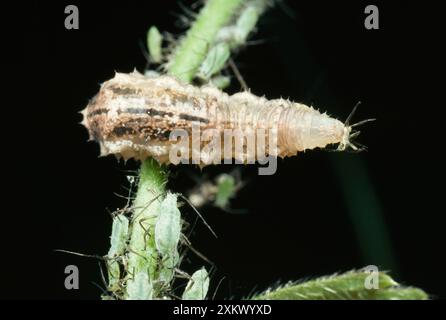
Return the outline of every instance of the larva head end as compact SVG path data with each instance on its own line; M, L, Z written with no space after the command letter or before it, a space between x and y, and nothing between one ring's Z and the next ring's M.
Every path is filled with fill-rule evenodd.
M364 146L357 142L353 143L352 140L358 136L359 136L360 132L359 130L353 131L352 132L352 128L360 126L368 122L374 121L377 119L368 119L358 122L354 124L350 125L350 122L358 107L361 103L361 101L358 101L347 118L344 124L344 132L340 143L336 150L339 151L350 150L354 152L360 152L368 149Z
M368 122L374 121L377 119L367 119L362 121L361 121L350 126L346 125L345 127L344 125L344 132L341 141L338 146L337 151L341 151L348 150L355 152L367 151L367 147L357 142L353 142L353 139L359 136L360 132L359 130L352 131L352 128L357 127L364 124Z
M351 132L352 128L349 126L345 126L344 128L344 132L341 141L338 146L336 150L337 151L344 151L349 148L350 148L355 151L358 150L358 146L357 148L351 141L352 136ZM359 135L359 131L358 131L355 136L357 136Z

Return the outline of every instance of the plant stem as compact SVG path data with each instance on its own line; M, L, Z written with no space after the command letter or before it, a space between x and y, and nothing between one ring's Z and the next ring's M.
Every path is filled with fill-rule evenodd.
M187 33L185 38L181 42L179 46L176 50L172 61L168 64L167 68L169 74L175 76L184 82L189 83L194 77L199 67L205 58L210 46L212 46L219 31L223 27L228 23L244 0L209 0L201 11L197 19Z
M154 231L160 205L166 191L165 186L167 179L167 169L159 164L153 159L149 158L142 163L139 175L139 182L135 200L133 204L134 210L129 229L130 238L128 248L128 259L126 267L127 274L126 293L125 298L139 297L162 298L163 293L161 287L163 283L162 279L163 262L160 262L160 255L156 247ZM178 46L171 60L167 65L168 73L187 83L191 82L210 48L215 43L218 32L226 25L235 18L242 3L249 3L253 0L208 0L192 26ZM147 286L147 277L141 276L148 273L149 286ZM246 32L250 31L255 26L251 26ZM257 2L268 0L254 0ZM261 15L261 9L257 14ZM233 45L232 49L237 48ZM115 283L117 279L113 279Z
M165 167L160 166L156 160L150 158L143 162L140 168L138 190L133 204L134 210L130 227L130 236L127 271L133 276L127 281L127 287L132 284L137 274L141 272L148 273L152 284L157 278L157 263L158 254L156 249L153 231L160 203L165 191L165 184L167 180L167 171Z

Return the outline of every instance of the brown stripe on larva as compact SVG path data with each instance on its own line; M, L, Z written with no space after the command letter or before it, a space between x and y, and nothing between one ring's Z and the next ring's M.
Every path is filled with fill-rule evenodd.
M129 74L116 74L114 78L102 84L101 88L95 99L91 101L83 112L84 116L83 123L90 132L90 137L100 143L102 155L113 154L141 159L151 156L162 162L168 162L169 151L175 142L168 140L169 134L176 129L184 129L188 132L192 132L192 127L197 125L202 129L216 129L223 138L225 129L239 130L244 134L260 129L267 130L272 129L277 130L278 141L277 155L282 157L296 154L301 151L318 147L322 148L329 144L348 142L350 127L345 127L343 123L305 105L281 99L269 100L244 91L231 96L213 87L198 87L181 83L174 78L169 76L149 77L134 72ZM265 145L268 151L272 146ZM245 153L252 152L245 148Z
M87 114L87 117L92 117L98 115L103 114L108 112L108 109L104 108L101 108L97 109Z
M125 135L131 135L136 133L135 129L132 128L127 126L118 126L113 129L113 134L118 137L121 137Z
M168 140L170 132L171 132L168 126L164 126L161 124L155 128L153 125L147 125L147 119L142 117L138 118L129 118L118 123L114 126L112 131L107 135L109 141L116 141L124 138L128 139L132 139L134 141L138 140L139 143L143 143L150 140L155 140L164 141Z
M138 90L127 87L114 86L110 86L110 90L117 95L136 95L140 92Z
M169 117L173 117L174 115L174 113L172 112L168 112L151 108L152 109L148 109L148 115L151 116Z
M179 118L187 121L196 121L205 123L209 123L210 121L208 119L201 117L195 116L188 114L184 113L180 113L179 116Z

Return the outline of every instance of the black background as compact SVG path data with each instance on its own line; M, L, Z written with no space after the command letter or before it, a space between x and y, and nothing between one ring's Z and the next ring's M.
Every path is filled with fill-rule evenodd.
M226 277L215 296L240 298L274 283L330 274L374 264L390 271L402 283L421 287L437 298L446 297L443 229L444 163L442 152L444 98L433 98L441 95L444 85L439 46L445 35L438 31L442 21L434 16L440 11L431 4L401 1L306 1L286 1L267 13L262 19L253 40L262 40L260 44L249 45L234 58L253 93L271 98L284 97L315 106L340 119L345 119L358 99L364 102L354 119L374 117L379 120L364 127L359 141L369 147L369 151L358 154L311 151L280 161L274 176L257 176L257 166L240 166L247 184L230 206L248 210L247 214L232 214L208 207L200 210L219 235L217 240L199 223L191 237L194 246L216 264L211 293L220 279ZM78 124L82 118L78 113L98 90L100 83L112 77L115 72L143 71L146 66L143 50L146 31L152 25L175 34L181 34L186 27L175 23L182 12L177 1L61 2L31 2L18 9L18 18L1 31L11 32L19 44L13 48L18 51L20 73L13 86L19 91L9 109L15 116L3 119L3 131L14 146L4 156L14 167L3 168L13 179L4 179L7 192L3 198L0 296L6 298L98 299L101 292L92 282L103 286L96 260L52 252L57 248L92 254L104 254L108 251L111 220L106 209L114 210L126 203L113 193L125 194L126 170L137 170L137 163L119 163L112 157L98 158L98 145L87 141L87 131ZM368 198L378 205L387 229L393 258L381 252L366 255L361 244L361 233L356 230L342 181L350 181L350 192L366 193L354 183L357 172L368 182ZM186 192L194 183L190 176L214 175L235 168L230 166L209 167L202 170L186 166L172 167L170 189L179 192ZM68 291L64 288L64 267L73 263L80 268L80 290ZM80 30L64 30L64 7L76 3L80 12ZM364 7L374 3L380 10L380 30L364 29ZM205 262L191 256L191 262L183 267L190 272ZM189 208L183 208L186 219L195 219ZM234 78L229 93L241 89Z

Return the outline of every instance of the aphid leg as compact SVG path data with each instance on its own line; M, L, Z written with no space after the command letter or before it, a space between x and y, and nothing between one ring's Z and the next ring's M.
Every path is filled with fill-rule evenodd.
M249 91L249 89L246 82L245 81L238 68L234 62L232 58L230 58L228 62L229 65L241 86L244 91Z
M268 43L267 39L258 39L254 40L249 40L245 42L246 46L254 46L263 44Z
M95 255L84 254L76 252L60 249L54 249L55 252L60 252L74 255L82 257L92 258L97 259L101 261L104 261L105 259L103 256Z
M148 220L156 218L157 217L152 217L148 218L145 218L138 221L138 223L143 230L144 232L144 250L148 249L147 248L147 237L151 236L150 235L150 230L146 228L143 224L143 222L148 221Z
M155 201L159 199L158 198L164 194L166 193L162 192L155 196L155 198L151 199L144 207L138 208L142 210L131 220L136 220L142 213L143 212ZM135 207L134 207L133 209L139 209Z
M132 198L133 188L133 187L135 183L135 176L129 176L131 175L127 176L127 179L130 185L130 187L128 189L128 199L125 207L126 207L130 206L130 202L135 198Z
M128 202L129 203L132 198L132 197L127 196L119 194L120 193L114 192L114 195L120 198L126 199Z
M191 276L187 273L186 272L181 270L177 268L175 268L174 271L178 274L177 278L186 279L191 280Z
M123 207L125 208L115 210L114 212L110 212L110 211L108 208L107 211L113 220L116 216L119 220L120 219L119 217L120 215L124 215L132 212L132 208L130 207Z
M151 59L147 50L142 40L140 40L138 44L139 44L140 49L146 61L146 64L144 70L149 70L151 65Z
M180 8L182 12L178 13L174 12L172 14L176 19L176 25L180 27L181 28L190 28L190 27L192 23L194 19L195 20L197 14L194 12L190 10L180 1L178 3Z
M106 287L108 286L106 281L105 278L105 277L102 266L99 260L98 263L99 269L100 271L101 279L103 283Z
M141 254L137 252L131 248L130 247L129 245L128 250L128 251L142 258L147 261L147 258Z
M187 199L188 198L180 194L179 195L180 197L186 201L200 218L205 225L215 237L215 238L219 238L218 237L216 234L200 213L191 202Z
M180 265L181 258L179 258L177 259L179 260L174 263L169 264L171 265L166 266L166 261L170 260L168 259L173 259L174 254L168 254L161 257L159 255L157 256L158 264L162 266L164 268L170 270L175 270L176 268L176 266Z
M100 285L93 281L91 281L92 284L101 290L103 295L108 296L109 296L109 291L102 287Z
M190 3L190 8L194 9L192 10L197 10L199 7L204 5L205 3L205 1L203 0L199 0L197 1L196 1L191 4Z
M178 4L180 8L184 13L190 20L195 20L198 14L194 11L189 9L182 1L179 1Z
M196 255L203 260L208 263L212 266L214 266L214 263L211 261L203 254L193 247L191 243L187 237L183 234L181 234L181 239L186 247L189 249Z
M133 176L127 176L127 178L130 184L130 187L128 188L127 189L124 185L123 187L127 192L128 190L128 195L126 196L121 195L117 193L113 193L117 196L121 198L123 198L127 200L126 204L124 207L124 208L114 211L116 212L111 213L112 217L113 218L121 213L124 214L127 212L129 207L130 209L130 204L134 199L134 197L132 197L134 183L135 181L135 177Z
M215 289L211 300L215 300L216 295L222 283L226 278L227 277L223 276L218 283Z

